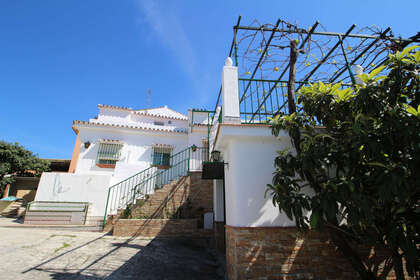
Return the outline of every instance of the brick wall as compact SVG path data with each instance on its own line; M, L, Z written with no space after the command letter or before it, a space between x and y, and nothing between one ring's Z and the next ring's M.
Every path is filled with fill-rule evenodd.
M281 279L285 280L290 279L359 279L358 274L354 272L351 266L327 239L317 232L311 232L303 234L298 232L296 228L289 228L271 227L264 228L236 227L226 226L226 252L227 270L229 279ZM368 250L364 250L372 265L380 263L385 255ZM387 279L395 279L391 272Z
M191 235L197 232L197 228L198 220L196 219L119 219L116 223L114 227L113 234L115 236L135 236L152 237L150 238L159 237L167 237L186 236Z

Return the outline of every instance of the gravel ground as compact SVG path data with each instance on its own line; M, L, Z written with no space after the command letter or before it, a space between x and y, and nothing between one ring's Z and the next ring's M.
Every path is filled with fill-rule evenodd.
M187 239L162 239L120 238L92 232L80 232L26 228L17 228L3 227L0 220L0 279L6 280L31 279L140 279L224 279L224 272L223 267L214 253L203 248L194 246Z

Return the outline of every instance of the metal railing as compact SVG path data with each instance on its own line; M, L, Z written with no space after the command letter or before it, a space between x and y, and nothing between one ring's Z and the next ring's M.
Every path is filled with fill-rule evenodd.
M209 128L209 131L208 140L210 152L213 151L217 133L218 126L221 122L222 124L222 111L220 106L218 107L216 107L215 112L212 119L211 128Z
M287 97L287 81L267 80L252 79L238 78L239 87L240 113L242 123L265 123L269 120L268 118L276 114L281 113L288 114ZM220 90L217 100L214 113L211 119L211 126L222 122L222 116L221 107L222 103L221 98L221 92ZM296 84L300 84L298 81Z
M248 79L239 78L239 84L240 108L242 122L249 123L262 123L267 121L269 116L270 117L276 114L281 113L288 114L287 97L287 81Z
M148 194L152 194L154 190L162 187L163 185L168 184L172 181L186 175L191 171L197 171L202 170L202 163L208 160L208 147L198 147L193 145L175 154L170 157L170 165L164 167L152 166L112 186L108 190L104 218L104 226L105 226L108 213L109 214L114 214L119 209L124 209L128 206L135 204L137 199L142 199Z

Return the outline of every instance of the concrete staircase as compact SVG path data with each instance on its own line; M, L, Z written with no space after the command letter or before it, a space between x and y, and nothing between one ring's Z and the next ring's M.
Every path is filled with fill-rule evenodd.
M169 219L202 218L202 215L206 212L211 212L213 203L212 196L212 182L208 180L201 180L201 172L190 172L188 176L184 176L168 184L164 184L162 188L156 190L153 194L149 195L143 199L138 200L135 206L131 211L131 218L156 219Z
M189 172L187 176L183 176L176 180L171 181L169 184L165 184L160 188L155 190L153 194L146 195L143 199L137 199L135 205L123 209L119 209L117 214L109 218L105 230L110 230L112 226L120 219L197 219L202 228L204 213L213 211L213 189L211 180L201 180L201 172Z

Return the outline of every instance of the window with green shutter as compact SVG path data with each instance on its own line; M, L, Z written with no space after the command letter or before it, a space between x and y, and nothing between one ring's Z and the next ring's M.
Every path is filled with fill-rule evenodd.
M97 158L97 163L100 164L111 165L115 165L118 160L120 159L121 151L123 144L119 143L110 143L103 142L99 143L99 148Z

